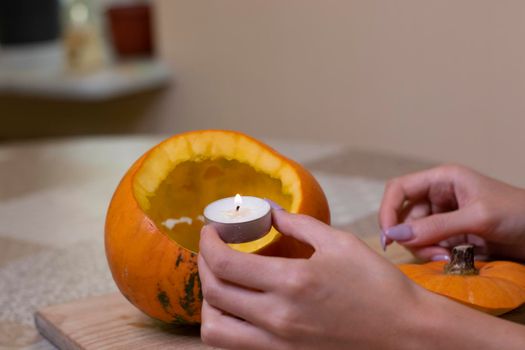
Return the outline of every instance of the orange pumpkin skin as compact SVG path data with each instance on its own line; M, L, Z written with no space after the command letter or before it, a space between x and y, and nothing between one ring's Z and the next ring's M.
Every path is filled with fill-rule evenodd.
M433 292L444 296L480 311L494 315L500 315L518 307L525 302L525 266L516 263L505 261L481 262L475 262L475 266L479 271L479 275L448 275L444 273L445 262L440 261L421 264L403 264L398 266L402 272L415 282L424 288Z
M197 264L197 254L183 247L168 237L144 211L137 200L133 186L137 172L155 149L165 143L181 137L199 137L203 134L208 135L219 134L226 137L240 138L245 142L249 142L278 158L293 168L300 180L300 190L303 198L293 211L312 216L328 224L330 215L326 198L320 186L310 173L297 163L284 157L265 145L247 136L237 132L209 130L211 131L197 131L176 135L164 141L147 152L127 171L114 193L107 214L105 228L105 242L106 254L113 278L121 292L132 304L151 317L164 322L176 324L200 324L202 296ZM282 235L256 252L260 254L293 257L309 257L313 252L312 248L290 237Z

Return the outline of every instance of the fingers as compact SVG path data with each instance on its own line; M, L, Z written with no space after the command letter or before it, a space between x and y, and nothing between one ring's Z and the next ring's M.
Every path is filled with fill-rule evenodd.
M406 223L412 222L415 220L420 219L429 215L432 214L432 207L429 201L424 199L418 201L409 203L402 208L398 215L399 219L399 222ZM386 247L394 241L392 239L385 235L384 230L382 230L380 239L383 250L386 250Z
M455 167L451 166L443 166L407 175L390 181L386 186L379 213L380 225L382 229L386 229L399 223L400 221L399 215L403 209L404 202L407 200L414 202L427 198L432 186L438 184L446 185L452 183L456 174Z
M423 218L432 214L431 204L426 200L422 200L417 202L411 203L404 207L399 215L400 219L400 222L411 222L415 220Z
M412 238L412 235L407 232L407 228L411 228L411 226L402 225L403 222L414 222L432 213L440 213L449 209L450 203L456 203L453 183L458 175L460 168L456 166L449 166L447 165L400 177L391 181L387 184L379 212L380 227L382 228L381 237L381 243L384 250L393 241L406 241ZM385 234L389 230L391 234Z
M490 254L489 247L487 244L486 240L479 236L472 234L462 234L455 236L451 237L446 240L439 243L439 246L446 248L450 250L454 247L458 245L465 244L470 244L474 246L474 258L477 260L487 260Z
M297 214L291 214L283 210L278 210L274 209L272 212L272 219L274 227L282 234L293 237L303 242L311 245L315 250L319 250L331 242L330 235L332 228L329 226L309 216Z
M399 223L399 216L403 208L405 200L410 199L416 201L425 198L431 184L429 177L427 172L420 172L395 179L387 183L380 208L379 215L380 225L383 230Z
M450 254L449 250L440 246L425 246L423 247L418 247L410 249L411 253L416 257L424 261L450 261Z
M457 235L461 235L475 230L475 220L473 220L472 210L469 206L463 209L445 213L436 214L419 219L389 228L385 232L386 236L393 240L401 243L407 247L429 246Z
M250 254L236 251L231 248L221 240L216 231L212 226L207 225L203 227L201 232L200 251L199 255L206 261L207 265L217 277L231 283L262 291L272 290L281 283L286 277L286 259L274 257L267 257L254 254Z
M475 257L474 255L475 260L486 260L489 256L489 250L486 241L482 238L478 236L470 234L463 234L454 236L440 242L436 245L419 247L410 247L409 249L413 255L422 260L441 261L450 261L450 250L455 246L463 244L472 244L474 247Z
M266 311L273 307L268 300L268 295L262 292L252 290L239 287L220 280L213 273L202 256L198 256L198 263L199 273L202 285L203 295L207 303L216 308L247 321L255 325L268 329L269 323Z
M232 349L252 349L256 350L277 349L277 350L286 348L284 341L268 332L254 326L249 323L224 314L219 310L209 304L205 300L203 301L202 312L201 337L204 343L213 347Z

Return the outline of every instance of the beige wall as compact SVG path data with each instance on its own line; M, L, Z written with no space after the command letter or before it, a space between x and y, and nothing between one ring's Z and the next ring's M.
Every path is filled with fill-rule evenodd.
M441 161L454 161L470 165L506 180L525 185L525 162L522 154L525 144L525 1L461 0L334 1L326 0L155 0L160 53L174 69L175 83L169 90L92 106L11 99L0 99L1 137L74 133L141 132L169 133L198 128L221 128L238 129L260 136L326 140L346 143L354 147L385 151Z
M412 1L233 0L223 1L157 0L161 52L176 71L176 88L163 100L148 126L152 131L170 131L211 127L240 129L258 135L334 140L358 147L375 149L439 160L465 163L505 179L525 185L525 136L525 2L476 0L462 1Z

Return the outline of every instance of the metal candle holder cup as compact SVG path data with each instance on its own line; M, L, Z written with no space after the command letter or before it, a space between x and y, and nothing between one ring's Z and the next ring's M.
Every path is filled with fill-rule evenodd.
M205 222L215 228L223 241L227 243L242 243L252 241L260 238L267 234L270 230L272 225L271 212L271 208L267 202L257 197L242 197L249 202L242 205L238 205L234 198L230 197L219 200L212 203L207 206L204 211ZM239 215L235 216L235 211L239 211L240 208L245 209L250 209L250 203L258 207L246 216ZM228 217L226 213L233 213L233 217Z

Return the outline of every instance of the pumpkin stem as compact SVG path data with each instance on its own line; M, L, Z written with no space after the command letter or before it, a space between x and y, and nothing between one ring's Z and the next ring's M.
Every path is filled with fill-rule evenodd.
M480 272L476 268L474 264L474 249L473 245L466 244L457 246L452 249L452 256L450 262L444 266L444 270L445 274L456 275L476 275Z

